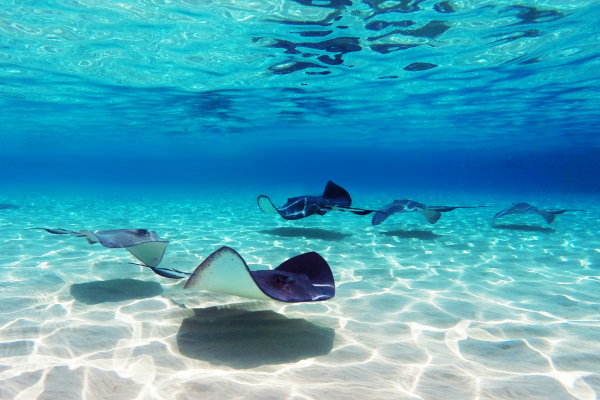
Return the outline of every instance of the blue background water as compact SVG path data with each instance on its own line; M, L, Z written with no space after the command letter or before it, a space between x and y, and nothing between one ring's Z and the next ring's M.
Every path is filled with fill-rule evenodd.
M204 2L190 1L107 3L103 1L4 2L0 12L0 164L0 178L5 184L32 187L81 184L122 187L174 185L192 190L206 185L263 185L276 182L295 182L319 187L328 179L369 187L408 188L413 187L510 191L598 192L600 155L597 129L600 106L598 31L599 3L595 1L468 1L312 1Z

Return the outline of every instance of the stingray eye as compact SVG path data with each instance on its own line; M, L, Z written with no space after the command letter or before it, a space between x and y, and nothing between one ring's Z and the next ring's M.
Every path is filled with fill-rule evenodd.
M146 229L138 229L138 232L141 234L145 235L149 234L149 231Z

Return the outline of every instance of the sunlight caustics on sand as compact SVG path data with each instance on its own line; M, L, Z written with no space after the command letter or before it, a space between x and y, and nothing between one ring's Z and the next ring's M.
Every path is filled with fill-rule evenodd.
M384 226L372 227L369 219L337 212L292 223L259 211L252 193L238 195L225 204L207 196L173 199L94 199L16 192L6 202L23 205L0 214L1 263L0 319L0 398L74 398L155 399L232 398L244 392L244 398L335 399L361 398L428 399L595 399L600 389L600 285L597 204L585 197L558 198L547 195L529 200L540 205L568 205L588 209L589 213L561 215L550 227L528 216L508 217L492 228L488 221L508 200L489 196L466 199L491 205L489 209L457 210L431 226L418 215L390 219ZM152 229L171 243L162 263L183 270L191 270L222 244L239 250L252 270L270 268L301 252L318 251L332 267L337 285L335 298L319 304L287 304L255 301L205 292L182 290L183 283L164 279L132 264L129 253L95 246L77 246L70 240L23 228L42 226ZM390 201L385 195L359 196L356 200L372 208ZM454 198L441 196L429 202L449 203Z

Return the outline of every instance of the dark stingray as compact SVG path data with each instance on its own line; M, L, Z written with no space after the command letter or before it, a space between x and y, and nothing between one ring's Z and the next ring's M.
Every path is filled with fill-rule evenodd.
M274 300L291 303L300 302L325 301L335 296L335 284L332 272L327 262L316 252L304 253L287 260L273 270L265 270L251 271L241 256L234 250L228 247L221 247L199 265L185 284L184 289L192 288L262 300Z
M8 204L0 203L0 210L5 209L18 209L19 207L15 205L11 204Z
M558 214L561 214L570 211L586 212L585 210L575 209L554 209L542 210L538 208L527 203L514 203L509 207L496 213L491 222L492 224L498 219L502 217L507 215L522 214L537 214L543 217L545 221L549 224L553 222Z
M289 198L285 204L278 208L274 206L270 199L266 196L260 195L257 200L258 206L263 212L271 214L278 214L283 218L287 220L295 220L307 217L314 214L323 215L330 211L347 211L359 215L367 215L376 211L351 207L351 198L348 192L340 186L329 180L322 196L313 196L307 195Z
M473 208L488 207L486 206L430 206L407 199L396 200L392 203L382 208L373 216L372 223L373 226L379 225L383 222L390 216L397 213L419 212L424 215L429 223L434 224L440 219L442 213L451 211L460 208Z

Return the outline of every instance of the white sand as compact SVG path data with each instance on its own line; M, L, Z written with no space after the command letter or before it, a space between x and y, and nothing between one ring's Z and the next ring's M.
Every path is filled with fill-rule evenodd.
M546 194L517 198L499 195L460 195L423 193L413 200L451 205L490 204L490 209L457 210L443 215L438 223L430 226L421 215L395 215L374 229L367 218L338 212L291 222L259 212L255 200L259 192L236 192L235 197L225 192L204 196L176 195L150 199L139 197L118 198L14 192L3 195L0 202L21 205L17 210L0 210L0 399L407 399L595 399L600 391L600 207L596 198ZM321 303L288 305L281 303L256 302L225 295L183 290L183 281L168 280L127 262L134 261L125 250L91 246L81 239L23 230L28 227L60 227L70 229L149 228L172 242L161 265L189 271L223 244L238 250L253 269L273 268L286 259L303 252L316 251L328 259L338 284L335 299ZM498 221L501 230L489 226L492 215L514 201L528 201L538 206L585 208L589 213L564 213L549 227L539 216L512 216ZM356 206L380 207L401 195L352 195ZM298 192L268 192L277 205ZM92 283L100 284L101 294L94 293ZM135 298L113 301L134 292ZM83 295L91 295L95 301L84 301Z

